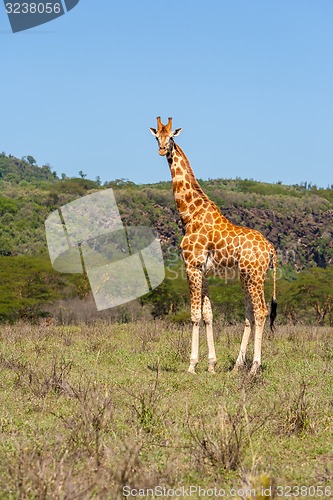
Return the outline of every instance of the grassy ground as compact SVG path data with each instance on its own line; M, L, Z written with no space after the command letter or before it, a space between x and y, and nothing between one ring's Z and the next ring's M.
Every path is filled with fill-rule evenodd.
M201 340L201 359L196 376L187 374L191 329L152 321L125 325L40 326L21 324L0 327L0 499L21 498L83 499L88 498L115 499L125 497L133 498L154 493L142 489L153 488L157 498L165 487L165 494L197 498L214 494L230 498L273 498L295 496L306 498L331 498L333 474L332 426L333 402L332 365L333 356L332 329L308 327L279 327L276 333L265 338L263 350L263 372L253 381L247 371L235 375L230 372L237 355L242 331L242 326L216 328L218 364L216 375L207 374L207 352L204 335Z

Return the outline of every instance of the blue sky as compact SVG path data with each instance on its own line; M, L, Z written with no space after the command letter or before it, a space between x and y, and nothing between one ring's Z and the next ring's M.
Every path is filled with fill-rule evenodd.
M79 4L67 14L45 25L13 35L1 2L0 37L2 61L0 150L18 156L33 155L39 164L48 163L59 173L76 176L81 169L93 180L99 175L103 181L125 177L139 184L171 179L167 162L157 154L157 145L148 128L156 125L156 116L160 114L164 122L171 115L175 128L183 127L182 134L176 139L187 155L198 178L249 178L269 182L298 183L306 181L325 187L333 181L333 2L329 0L219 0L166 2L147 0L80 0Z

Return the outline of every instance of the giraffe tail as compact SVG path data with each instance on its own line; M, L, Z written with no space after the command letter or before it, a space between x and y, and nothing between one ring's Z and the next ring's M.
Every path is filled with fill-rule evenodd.
M271 255L271 261L273 269L273 296L271 301L270 322L270 328L272 332L275 330L274 323L275 320L277 315L277 310L276 289L276 280L277 274L276 270L277 266L276 261L276 254L274 248Z

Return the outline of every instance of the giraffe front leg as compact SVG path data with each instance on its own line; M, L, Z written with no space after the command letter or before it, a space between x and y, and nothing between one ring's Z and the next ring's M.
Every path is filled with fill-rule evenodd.
M215 350L213 334L213 329L212 322L205 322L208 347L208 372L213 373L215 373L215 367L217 360Z
M190 289L191 305L191 318L193 326L192 335L192 344L191 351L190 364L188 370L189 373L195 373L195 369L198 362L199 342L199 330L201 318L202 285L202 272L195 268L188 267L186 270L187 272L187 276Z
M208 348L208 372L215 373L215 367L217 359L215 351L213 331L213 316L211 304L208 292L208 284L207 279L203 278L203 289L202 297L203 295L202 304L202 313L206 328L206 332Z
M196 366L198 362L199 340L199 329L200 323L198 322L193 322L192 338L191 351L190 364L188 370L189 373L196 373L195 370Z

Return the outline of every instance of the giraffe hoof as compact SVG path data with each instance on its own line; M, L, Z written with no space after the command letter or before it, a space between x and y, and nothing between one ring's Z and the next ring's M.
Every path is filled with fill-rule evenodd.
M215 363L210 363L208 367L208 372L213 374L217 373L215 371L215 364L217 363L213 362Z
M188 369L188 373L195 374L196 374L195 367L196 366L191 366L190 364L190 367Z
M245 369L245 364L242 360L241 362L236 362L232 370L232 373L238 373L240 371Z
M260 370L260 364L258 362L254 362L252 365L250 372L251 377L252 376L255 376L259 374Z

